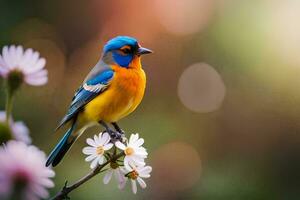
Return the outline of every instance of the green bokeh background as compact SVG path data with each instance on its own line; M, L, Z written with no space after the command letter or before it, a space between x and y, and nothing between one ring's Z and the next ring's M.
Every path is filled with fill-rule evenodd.
M102 183L102 174L96 177L69 195L73 199L153 199L256 200L299 199L300 189L300 96L299 87L300 61L297 55L297 40L288 34L300 35L300 30L297 20L297 5L300 10L300 4L292 1L244 0L213 1L211 14L205 26L196 32L178 35L165 28L156 9L159 1L149 1L51 0L0 0L0 46L11 44L18 44L38 50L47 60L50 80L46 86L36 87L23 86L17 95L13 112L14 119L24 121L30 129L34 144L48 154L63 133L53 131L65 112L73 93L100 56L102 47L108 39L118 35L130 35L138 38L143 45L154 50L155 54L145 57L143 61L148 80L146 95L140 107L129 117L120 121L120 125L128 133L138 132L146 140L145 145L149 153L148 165L153 166L153 173L146 190L139 189L137 195L133 195L128 184L124 191L119 191L113 181L107 186ZM226 95L221 107L211 113L196 113L186 108L178 98L177 87L180 76L187 67L196 62L204 62L210 64L221 76L226 88ZM100 131L101 127L94 127L82 136L60 165L56 167L55 188L49 190L52 196L69 180L70 184L89 171L89 166L80 150L85 146L85 139ZM4 109L5 94L1 86L0 97L0 109ZM172 1L164 6L167 14L172 9ZM293 13L286 18L286 12ZM199 13L207 8L199 8ZM195 2L191 0L186 4Z

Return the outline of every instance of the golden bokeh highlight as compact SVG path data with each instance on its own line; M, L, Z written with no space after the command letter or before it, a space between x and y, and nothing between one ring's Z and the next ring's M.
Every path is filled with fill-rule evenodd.
M267 13L269 21L266 24L269 35L270 43L278 57L282 59L286 63L298 67L300 64L300 22L299 24L300 14L299 10L300 6L300 1L290 0L284 1L275 1L269 2L268 7Z
M193 34L204 29L210 21L213 15L215 1L213 0L168 0L160 1L162 0L157 0L153 3L155 3L156 13L158 17L158 21L170 32L177 35L182 35Z
M219 74L214 68L209 65L205 63L197 63L188 67L182 74L179 80L178 85L178 94L179 98L185 107L195 112L204 113L211 112L216 110L220 108L224 99L226 90L223 80Z

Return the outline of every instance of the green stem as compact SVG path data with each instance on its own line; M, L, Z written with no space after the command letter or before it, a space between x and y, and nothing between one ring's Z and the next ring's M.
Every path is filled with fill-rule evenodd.
M50 199L53 200L59 200L68 199L68 194L86 182L95 176L103 171L102 169L111 162L125 155L124 152L122 152L120 153L115 155L109 160L104 163L105 164L100 165L93 170L89 173L80 179L72 185L71 186L67 186L67 181L66 183L62 190L58 192L55 196Z
M6 122L9 127L9 122L11 115L12 111L13 99L13 93L9 86L7 86L6 102Z

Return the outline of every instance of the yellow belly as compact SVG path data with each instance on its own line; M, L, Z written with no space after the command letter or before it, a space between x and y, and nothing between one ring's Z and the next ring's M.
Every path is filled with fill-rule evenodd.
M85 106L84 110L80 116L81 120L89 122L94 121L98 121L102 120L106 122L115 122L126 116L135 110L140 103L143 97L145 88L146 81L145 72L141 69L127 69L119 67L114 67L115 74L112 80L108 89L95 98Z

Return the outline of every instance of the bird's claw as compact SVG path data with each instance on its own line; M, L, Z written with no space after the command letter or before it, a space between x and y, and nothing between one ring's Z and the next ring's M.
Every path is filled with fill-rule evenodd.
M113 142L119 141L124 142L125 135L123 131L121 133L116 131L111 131L113 130L107 131L106 129L105 133L106 132L110 135L112 143Z

